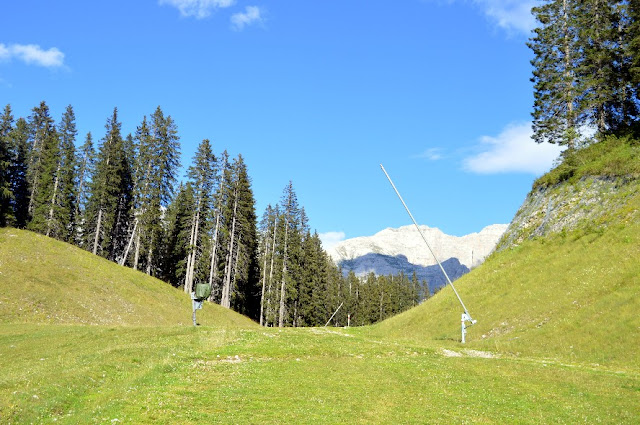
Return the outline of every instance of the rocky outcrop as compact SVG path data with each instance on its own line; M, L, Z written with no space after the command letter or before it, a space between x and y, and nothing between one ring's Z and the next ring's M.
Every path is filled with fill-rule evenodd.
M537 237L543 237L558 233L571 231L578 228L585 229L594 229L605 226L614 216L618 219L620 214L637 215L638 211L625 211L624 206L628 204L629 197L636 196L640 193L640 184L638 180L629 178L587 177L573 184L564 183L549 187L543 187L535 188L530 192L498 244L497 250L520 244L525 240Z

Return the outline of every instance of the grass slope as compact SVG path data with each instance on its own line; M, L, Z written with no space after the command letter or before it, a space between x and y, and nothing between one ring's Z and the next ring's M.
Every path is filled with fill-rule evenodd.
M638 371L640 364L638 353L640 336L640 192L630 195L621 211L610 212L600 220L608 226L595 226L526 241L518 246L495 253L482 265L457 281L455 285L470 313L479 322L468 329L468 347L491 351L553 359L558 361L600 365ZM447 287L423 305L381 323L372 329L372 335L412 341L433 339L456 341L460 340L460 316L462 310L451 288Z
M191 300L187 294L145 274L118 265L70 245L30 232L14 229L0 229L0 323L78 324L93 325L162 326L191 325ZM254 323L245 317L216 305L206 303L205 307L197 313L199 321L210 325L252 327Z

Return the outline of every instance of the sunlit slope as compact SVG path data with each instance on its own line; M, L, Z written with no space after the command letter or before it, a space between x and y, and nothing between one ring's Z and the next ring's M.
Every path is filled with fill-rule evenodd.
M522 243L493 254L484 264L454 283L472 317L479 322L468 329L467 347L569 361L636 367L640 366L638 354L640 337L640 248L640 191L627 193L624 205L616 211L608 211L596 220L581 224L573 230L526 240ZM451 288L447 287L422 305L377 325L372 330L375 335L416 341L434 339L459 341L462 309Z
M152 326L191 325L191 300L187 294L143 273L117 265L71 245L34 233L13 229L0 229L0 323L41 323ZM204 325L250 327L255 325L252 321L243 316L213 304L205 303L205 309L198 311L198 321Z

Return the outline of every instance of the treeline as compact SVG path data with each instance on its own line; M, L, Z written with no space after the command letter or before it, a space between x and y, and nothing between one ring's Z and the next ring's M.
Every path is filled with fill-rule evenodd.
M324 251L317 233L311 233L304 209L299 204L291 181L285 188L282 198L275 207L268 206L258 226L251 183L242 155L231 159L226 151L216 155L208 139L200 143L183 182L178 176L180 165L180 140L175 122L158 107L149 117L143 117L134 134L122 135L117 107L107 119L103 136L95 147L92 134L88 133L80 146L76 147L77 132L73 108L68 106L57 125L44 101L27 118L14 118L9 104L0 116L0 225L28 229L75 245L102 257L159 278L190 293L195 283L206 282L212 286L210 301L245 314L266 326L323 326L337 309L331 323L361 325L373 323L417 304L422 298L426 283L402 275L377 277L372 275L363 280L352 275L344 276Z
M639 133L640 106L640 2L633 0L546 0L539 6L531 9L539 24L528 45L534 52L532 81L534 85L533 137L536 142L547 142L567 145L571 150L579 145L586 128L595 129L598 134L633 132Z

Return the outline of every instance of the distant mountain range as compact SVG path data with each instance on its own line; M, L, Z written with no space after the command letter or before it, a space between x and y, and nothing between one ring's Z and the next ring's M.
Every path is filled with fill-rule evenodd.
M402 271L409 276L415 271L420 280L426 280L432 293L446 284L446 279L415 227L411 225L398 228L387 228L372 236L352 238L339 243L327 251L337 265L342 267L344 273L352 271L360 277L372 272L377 275L397 274ZM460 237L448 235L436 228L421 225L420 228L451 280L455 280L477 265L481 264L494 248L509 225L503 224L494 224L486 227L479 232Z

